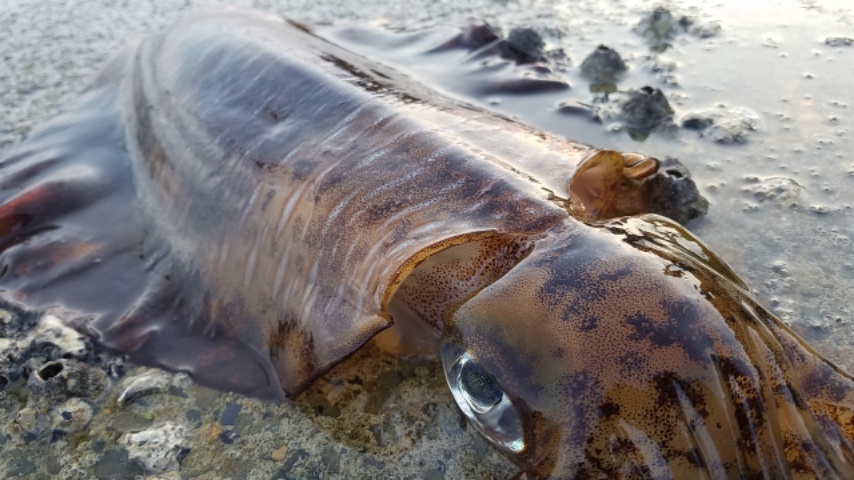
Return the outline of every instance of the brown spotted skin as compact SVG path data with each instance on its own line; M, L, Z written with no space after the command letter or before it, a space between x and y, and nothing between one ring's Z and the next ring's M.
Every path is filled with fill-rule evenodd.
M659 217L618 217L651 211L649 180L657 175L657 161L580 145L441 97L391 69L343 50L278 17L248 12L200 15L129 47L112 61L76 104L33 134L0 163L0 286L4 298L31 308L49 308L108 347L127 354L135 361L189 372L200 383L269 398L293 395L392 323L390 304L401 301L434 329L444 328L444 342L469 352L511 398L524 420L526 449L513 457L528 478L813 478L851 478L854 390L851 378L819 356L753 300L732 271L680 227ZM475 252L471 259L443 259L453 249ZM462 44L498 41L488 36L466 38Z

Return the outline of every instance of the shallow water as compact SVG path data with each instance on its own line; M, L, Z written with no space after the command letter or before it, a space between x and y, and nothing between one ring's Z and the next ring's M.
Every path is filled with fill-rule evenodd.
M759 299L832 360L854 372L854 295L853 221L854 171L850 78L854 78L854 45L832 47L824 39L837 36L854 38L854 9L839 1L673 2L668 6L675 15L691 15L713 32L713 23L721 27L713 37L679 31L663 45L650 43L632 29L656 4L644 2L548 2L476 1L370 4L366 2L230 2L270 9L311 24L348 25L379 20L394 31L463 25L478 18L507 31L530 27L542 35L547 50L561 48L569 58L557 61L559 72L573 88L542 97L543 109L521 104L511 96L492 95L486 105L508 114L529 111L520 119L576 140L600 146L680 158L712 204L707 216L688 225L747 280ZM514 470L469 430L460 427L437 363L400 360L368 351L335 370L293 405L273 405L187 386L187 397L154 396L147 404L128 407L122 413L185 421L189 410L200 410L198 426L191 428L193 448L179 472L186 477L205 475L211 467L221 476L268 478L277 476L346 478L360 474L447 478L505 476ZM131 37L165 26L189 9L221 3L217 2L40 2L0 0L0 29L9 33L0 46L0 153L75 96L106 58ZM676 123L691 112L721 105L743 108L757 117L755 129L739 144L718 144L692 130L655 131L641 142L614 123L558 113L557 104L569 101L596 106L601 96L578 71L584 57L601 43L618 50L630 68L616 86L623 91L648 85L662 89L674 110ZM89 437L26 447L11 439L0 442L0 459L8 473L27 472L12 465L16 458L38 458L48 447L62 475L92 475L94 465L118 438L115 415L96 415ZM244 405L239 439L229 444L221 439L221 414L229 404ZM10 422L20 405L8 396L0 402L2 422ZM387 52L372 52L392 64L407 60ZM40 465L24 475L34 477L55 471ZM281 461L271 453L284 445L290 447Z

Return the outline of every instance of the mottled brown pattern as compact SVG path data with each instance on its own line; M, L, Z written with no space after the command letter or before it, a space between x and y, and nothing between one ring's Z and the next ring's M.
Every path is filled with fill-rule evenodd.
M0 163L0 286L3 296L31 308L49 308L105 345L144 363L188 371L199 383L265 397L293 395L395 321L423 326L432 335L441 331L442 352L468 352L480 386L500 388L521 420L524 448L506 452L529 478L854 478L854 379L818 355L754 300L732 270L680 226L657 215L626 217L659 208L653 199L664 178L655 159L593 148L533 130L510 120L443 97L391 69L341 49L280 18L257 13L232 11L198 16L125 49L69 110L39 129ZM564 89L559 79L515 78L511 69L472 87L478 91ZM435 48L481 49L479 55L504 55L501 40L478 26Z

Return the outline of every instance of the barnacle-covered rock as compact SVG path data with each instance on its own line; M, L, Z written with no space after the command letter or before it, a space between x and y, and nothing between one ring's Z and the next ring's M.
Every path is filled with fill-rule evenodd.
M127 450L129 458L138 460L149 473L161 473L178 468L180 454L184 448L185 428L181 425L169 422L160 426L134 433L125 434L120 440Z
M91 405L85 401L77 397L73 397L68 400L51 411L51 428L55 431L59 431L70 434L80 431L87 427L92 419L93 415L93 409Z
M617 51L605 45L599 45L595 50L588 55L582 63L580 68L583 74L596 83L614 83L628 68L622 58Z
M28 341L34 347L38 347L44 345L50 345L58 349L58 354L65 357L84 358L87 352L87 341L85 337L77 331L64 324L60 319L53 315L48 314L41 316L35 329L30 336Z
M71 359L61 359L46 364L31 374L28 381L28 385L31 391L30 402L45 403L52 406L65 402L68 398L77 397L91 399L99 399L109 385L109 380L104 372L97 368L82 362Z
M702 136L715 142L725 144L741 143L746 141L751 133L757 129L759 118L756 114L744 108L738 107L729 107L719 104L716 108L691 112L685 115L682 119L681 124L683 128L699 131Z
M612 96L612 102L598 106L595 114L603 121L612 123L617 129L624 128L646 132L674 125L672 120L674 112L661 89L646 86L636 90L634 89L624 92L618 92Z

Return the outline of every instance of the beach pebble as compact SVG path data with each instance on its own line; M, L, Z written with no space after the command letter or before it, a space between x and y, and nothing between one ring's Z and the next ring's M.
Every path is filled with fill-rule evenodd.
M125 386L117 401L120 404L129 403L143 396L167 391L169 387L172 383L173 375L158 369L151 369L140 375L129 378L124 382Z
M284 445L272 451L271 458L275 461L282 461L286 456L289 450L287 445Z

